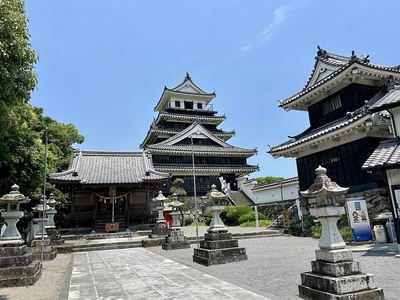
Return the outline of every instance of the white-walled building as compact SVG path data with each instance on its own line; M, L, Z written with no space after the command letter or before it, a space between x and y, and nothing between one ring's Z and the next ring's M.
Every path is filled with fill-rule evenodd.
M248 178L248 176L243 176L238 178L237 177L238 188L250 198L256 205L263 204L273 203L287 201L294 201L298 198L299 186L299 182L297 177L260 185L255 185L258 183L253 180Z

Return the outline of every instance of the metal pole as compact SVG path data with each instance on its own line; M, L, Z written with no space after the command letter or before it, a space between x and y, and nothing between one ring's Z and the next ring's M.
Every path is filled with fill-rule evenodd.
M198 224L198 214L197 199L196 188L195 171L194 152L193 136L191 135L192 156L192 161L193 179L194 194L195 208L195 217L196 229L196 233L197 247L199 247L199 243Z
M40 264L41 268L43 266L44 246L44 232L45 228L44 223L45 214L46 202L46 186L47 160L47 154L48 134L48 129L46 126L45 131L45 148L44 167L44 178L43 197L43 203L42 218L42 222L41 227L42 225L41 249L41 253Z

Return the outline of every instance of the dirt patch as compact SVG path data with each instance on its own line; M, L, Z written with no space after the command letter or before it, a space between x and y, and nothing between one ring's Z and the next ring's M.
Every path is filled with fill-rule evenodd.
M71 254L58 254L54 260L44 261L41 277L39 279L34 285L17 287L0 288L0 300L54 300L59 298L68 266L71 258Z

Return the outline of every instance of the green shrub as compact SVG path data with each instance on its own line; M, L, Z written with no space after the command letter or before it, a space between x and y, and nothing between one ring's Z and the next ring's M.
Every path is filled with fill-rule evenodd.
M236 226L240 225L239 220L241 216L251 212L253 212L252 208L248 206L228 206L223 210L227 209L226 217L226 221L222 218L221 218L225 225L228 226Z
M347 226L348 227L343 227L339 229L339 231L342 237L345 242L350 242L352 240L352 236L353 236L351 228Z
M301 220L297 219L296 220L292 220L289 229L290 233L295 236L311 236L311 228L315 225L313 216L304 216L303 219L303 226L304 230L302 230L302 224Z
M194 221L191 217L185 217L184 221L184 225L187 226L191 225Z
M321 236L322 230L322 226L320 225L315 225L311 227L310 228L310 236L314 238L320 238Z
M247 213L241 216L238 221L239 221L239 225L240 224L251 221L255 221L255 216L256 216L254 211ZM258 213L258 220L263 220L267 218L261 213Z
M204 215L204 222L208 227L210 224L213 216L212 213L209 211L207 211Z
M259 227L266 227L270 226L273 222L274 221L266 219L264 220L259 220ZM250 222L245 222L240 224L240 227L256 227L256 222L254 221L248 221Z

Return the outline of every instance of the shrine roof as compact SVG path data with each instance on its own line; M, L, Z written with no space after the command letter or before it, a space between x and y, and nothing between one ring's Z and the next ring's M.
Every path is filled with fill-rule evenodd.
M76 182L82 184L125 184L167 180L170 174L155 171L153 165L151 155L145 152L121 152L93 151L75 150L72 155L67 171L49 174L49 180L53 182Z
M381 141L379 145L363 165L361 170L385 169L389 169L400 168L400 138L394 138L387 140Z

